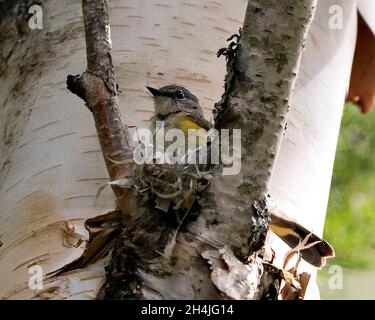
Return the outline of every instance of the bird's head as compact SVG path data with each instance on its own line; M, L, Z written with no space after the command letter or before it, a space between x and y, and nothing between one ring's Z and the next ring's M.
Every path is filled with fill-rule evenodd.
M181 86L175 85L169 85L157 89L150 87L146 87L150 91L154 98L155 114L158 118L162 118L171 114L179 112L185 112L190 113L199 114L203 116L203 111L199 104L198 98L185 88Z

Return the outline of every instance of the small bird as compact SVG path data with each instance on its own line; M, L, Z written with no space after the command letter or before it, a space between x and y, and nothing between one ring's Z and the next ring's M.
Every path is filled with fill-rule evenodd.
M179 214L185 216L186 210L194 212L193 205L199 195L209 184L210 175L203 175L208 166L199 164L198 160L196 165L186 164L189 151L194 151L198 158L199 156L197 152L200 146L196 145L190 146L186 143L190 129L205 129L196 132L197 137L203 136L207 140L207 131L212 127L211 123L204 118L203 111L200 105L197 97L184 87L175 85L169 85L158 89L147 87L154 97L155 114L149 121L149 126L155 137L159 129L156 122L162 122L164 127L165 132L172 129L178 129L182 131L185 137L184 141L185 147L180 155L184 161L173 165L153 166L148 170L147 177L156 195L157 207L163 211L167 212L170 208L170 204L174 204L174 208L180 208L183 212ZM169 158L177 156L174 152L172 155L166 153L165 157ZM170 142L164 141L164 147L166 151ZM149 180L152 176L156 177L153 181ZM154 160L158 159L157 153ZM209 143L205 144L208 148Z
M186 136L188 129L203 129L208 130L212 127L211 123L204 118L203 111L200 105L197 97L184 87L176 85L169 85L158 89L147 87L154 98L155 115L150 120L150 124L151 128L155 129L155 121L164 121L164 126L165 130L174 129L181 129ZM300 251L303 259L314 266L320 268L325 265L326 258L334 256L334 251L330 244L316 235L281 213L271 212L270 229L287 244L292 248L296 248L305 239L305 245Z

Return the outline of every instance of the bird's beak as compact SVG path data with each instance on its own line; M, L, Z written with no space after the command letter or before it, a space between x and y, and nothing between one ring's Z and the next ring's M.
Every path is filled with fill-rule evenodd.
M161 96L164 94L159 90L151 87L146 86L148 87L145 87L149 90L154 97Z

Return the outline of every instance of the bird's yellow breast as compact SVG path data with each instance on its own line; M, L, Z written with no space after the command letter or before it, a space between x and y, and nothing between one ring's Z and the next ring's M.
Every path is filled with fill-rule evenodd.
M167 129L171 129L174 128L182 130L186 135L188 134L188 130L191 129L203 129L199 124L195 122L184 114L177 114L168 118L167 125Z

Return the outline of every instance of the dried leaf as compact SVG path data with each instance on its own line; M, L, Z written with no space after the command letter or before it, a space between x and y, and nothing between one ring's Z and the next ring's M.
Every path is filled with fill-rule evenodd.
M114 245L117 238L122 233L121 213L118 209L90 219L85 222L85 226L89 233L89 242L88 242L85 250L79 258L65 265L59 269L49 273L46 277L54 277L66 272L83 268L93 263L106 256Z

